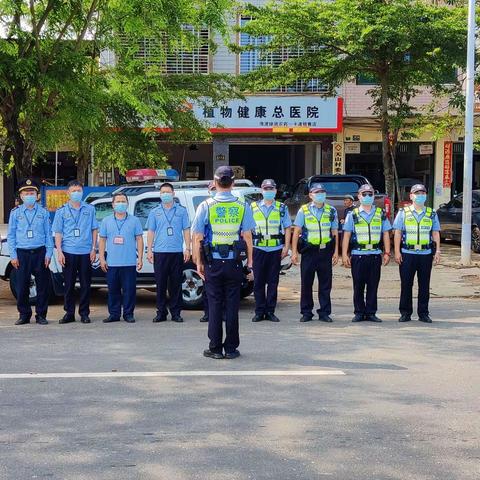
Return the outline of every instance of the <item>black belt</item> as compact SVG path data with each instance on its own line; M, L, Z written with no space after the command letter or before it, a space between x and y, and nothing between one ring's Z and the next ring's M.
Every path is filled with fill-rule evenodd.
M404 248L408 250L428 250L432 248L432 244L429 244L425 245L402 245L402 248Z
M45 246L41 246L33 249L29 249L17 248L17 252L29 253L34 254L34 253L38 253L43 250L47 250Z

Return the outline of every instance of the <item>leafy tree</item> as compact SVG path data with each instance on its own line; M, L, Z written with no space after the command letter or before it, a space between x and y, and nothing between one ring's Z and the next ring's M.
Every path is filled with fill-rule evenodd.
M153 154L154 138L153 133L145 133L141 128L162 126L175 129L178 133L171 137L179 140L206 134L204 128L183 105L196 98L211 95L214 102L236 94L229 77L218 75L206 75L195 85L195 75L166 75L164 66L168 55L175 55L178 49L215 48L212 40L199 38L194 32L201 28L209 28L212 38L215 31L225 35L225 15L229 12L230 0L67 0L0 0L0 31L5 32L0 39L0 123L4 130L1 143L4 169L14 164L18 176L29 175L36 160L42 153L65 141L73 141L78 147L80 177L85 170L91 144L98 145L99 158L121 163L130 158ZM98 61L101 52L114 52L115 63L102 67ZM120 130L125 127L132 129L127 133ZM117 155L107 151L113 146ZM145 52L146 42L151 47Z
M407 0L281 0L260 7L249 5L243 13L253 19L240 29L253 36L267 36L268 41L258 46L249 46L244 48L259 50L262 55L268 55L283 48L301 49L302 54L296 58L291 58L275 68L263 67L245 77L247 87L254 90L289 84L297 79L322 78L334 95L337 87L359 75L370 77L375 83L370 90L372 112L378 120L382 135L383 164L387 195L394 197L395 155L399 134L419 112L412 106L411 101L421 90L429 89L436 95L449 94L460 88L460 82L454 78L447 80L452 83L448 88L444 86L446 77L463 64L466 57L466 10L458 6L436 6L423 1Z

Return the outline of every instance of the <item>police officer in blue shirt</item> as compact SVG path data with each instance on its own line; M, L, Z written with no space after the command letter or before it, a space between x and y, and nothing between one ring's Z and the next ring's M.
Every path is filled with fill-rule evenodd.
M399 211L395 219L393 227L395 234L394 238L395 260L399 265L401 284L401 293L399 309L401 314L399 321L404 322L410 321L413 310L412 290L415 274L417 275L418 287L418 303L417 310L420 321L427 323L432 322L429 312L429 294L432 263L436 265L440 263L440 224L435 210L425 206L427 195L427 188L421 184L417 184L411 187L410 197L412 205L405 207Z
M247 260L247 269L251 273L253 258L252 231L255 227L251 208L232 194L234 173L230 166L220 166L215 173L215 183L217 191L215 198L204 201L197 210L193 225L195 256L198 272L205 277L209 308L209 317L208 334L210 341L209 348L204 351L204 356L216 359L234 359L240 355L238 348L240 342L238 316L241 288L243 277L243 260ZM224 341L222 321L225 313L226 335Z
M382 322L380 318L376 316L377 308L377 293L381 274L382 256L382 238L383 240L383 265L388 265L390 258L390 235L391 225L382 209L374 205L375 195L373 187L367 183L358 189L358 199L361 207L356 207L347 214L343 228L343 241L342 250L344 267L351 268L354 291L354 313L353 322L367 321ZM349 246L353 248L349 255Z
M251 321L256 322L264 320L279 322L278 317L274 314L277 302L277 295L281 265L281 260L287 256L290 248L291 228L292 223L286 205L274 200L277 192L274 179L264 179L261 185L263 200L258 202L253 202L251 206L256 224L253 236L253 261L255 308L255 315Z
M190 223L186 208L174 201L174 189L171 183L164 183L160 189L160 205L151 211L147 220L147 258L149 262L154 264L154 271L157 288L157 312L153 322L162 322L167 320L167 301L166 294L168 285L169 301L169 308L172 322L184 322L181 316L183 263L189 262L191 255L191 246Z
M143 264L143 253L144 249L143 230L140 220L136 216L127 214L128 206L128 199L125 194L119 193L112 196L113 214L104 218L100 226L99 255L101 268L107 274L108 296L108 305L109 317L103 320L104 323L120 321L123 305L123 320L128 323L135 323L134 311L136 300L136 270L141 271Z
M55 242L59 264L63 267L64 285L64 309L66 313L59 323L63 324L75 321L75 284L78 275L80 285L79 315L82 323L90 323L90 299L92 268L91 264L95 261L98 229L98 225L95 214L95 207L82 201L83 195L83 184L77 180L72 180L67 185L69 197L69 201L56 211L52 229L55 235Z
M333 322L330 316L331 312L332 265L336 265L338 261L338 218L336 209L326 202L326 190L322 184L314 183L310 187L310 193L311 203L302 206L298 212L294 224L294 229L292 241L292 262L298 265L298 254L301 253L301 322L310 322L313 318L312 310L314 306L312 290L315 274L318 278L318 295L320 307L317 311L319 315L319 320L325 322Z
M19 318L15 325L21 325L29 323L32 315L32 311L29 301L29 294L31 275L35 277L37 295L35 308L36 312L36 323L43 325L48 325L47 316L50 279L49 266L53 251L53 240L48 212L38 204L39 186L31 179L27 179L19 184L19 193L23 204L13 209L10 215L7 239L10 257L12 266L17 270L17 306L19 313Z

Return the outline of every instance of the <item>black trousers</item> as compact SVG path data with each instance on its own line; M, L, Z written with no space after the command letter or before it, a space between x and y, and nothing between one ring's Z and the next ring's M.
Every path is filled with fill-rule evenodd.
M172 317L180 315L182 304L182 286L183 264L183 252L174 253L154 253L154 275L157 286L156 293L157 315L164 318L167 314L167 289L168 287L169 301L168 309Z
M412 315L413 311L413 304L412 291L415 274L417 275L418 289L418 302L417 311L419 316L424 316L429 315L429 296L430 282L433 259L433 254L427 255L402 253L403 262L399 267L401 283L401 292L399 309L402 314Z
M35 307L36 317L47 317L49 288L49 269L45 267L45 259L46 251L45 246L34 250L21 249L17 249L17 256L19 261L17 291L17 306L19 313L20 319L30 319L32 315L32 309L29 302L29 297L31 277L33 275L35 279L37 294Z
M206 286L209 309L209 315L208 334L210 341L209 347L212 352L221 353L223 348L226 353L233 353L238 347L240 342L239 337L239 325L238 316L243 275L243 266L235 260L227 260L215 259L210 263L205 266ZM225 316L226 328L225 340L223 342L223 326L221 322Z
M368 255L351 255L351 270L352 274L354 295L353 294L354 310L354 314L365 315L374 315L377 311L377 298L378 286L380 281L382 260L381 254L372 254Z
M262 315L275 312L277 301L277 295L281 265L281 250L267 252L254 247L253 254L254 292L255 301L256 307L254 312L258 315Z
M63 270L64 280L64 309L67 315L71 317L75 316L75 284L78 275L80 285L79 298L79 313L81 317L90 315L90 299L92 271L91 263L89 254L84 254L78 255L76 254L64 253L65 259L65 266Z
M317 311L320 316L326 316L331 314L331 300L330 296L332 287L332 268L333 242L323 250L311 249L306 251L301 255L301 313L303 316L312 317L312 312L314 305L312 292L315 275L318 277L318 296L320 307Z

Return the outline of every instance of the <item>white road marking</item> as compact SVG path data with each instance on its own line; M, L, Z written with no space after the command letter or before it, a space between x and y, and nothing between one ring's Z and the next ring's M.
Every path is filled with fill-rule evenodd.
M34 372L28 373L10 373L0 374L0 379L28 379L59 378L71 379L78 378L124 378L147 377L214 377L267 376L296 376L300 377L315 376L336 376L347 375L341 370L258 370L204 371L193 371L167 371L137 372L119 372L115 371L105 372L78 372L56 373L38 373Z

